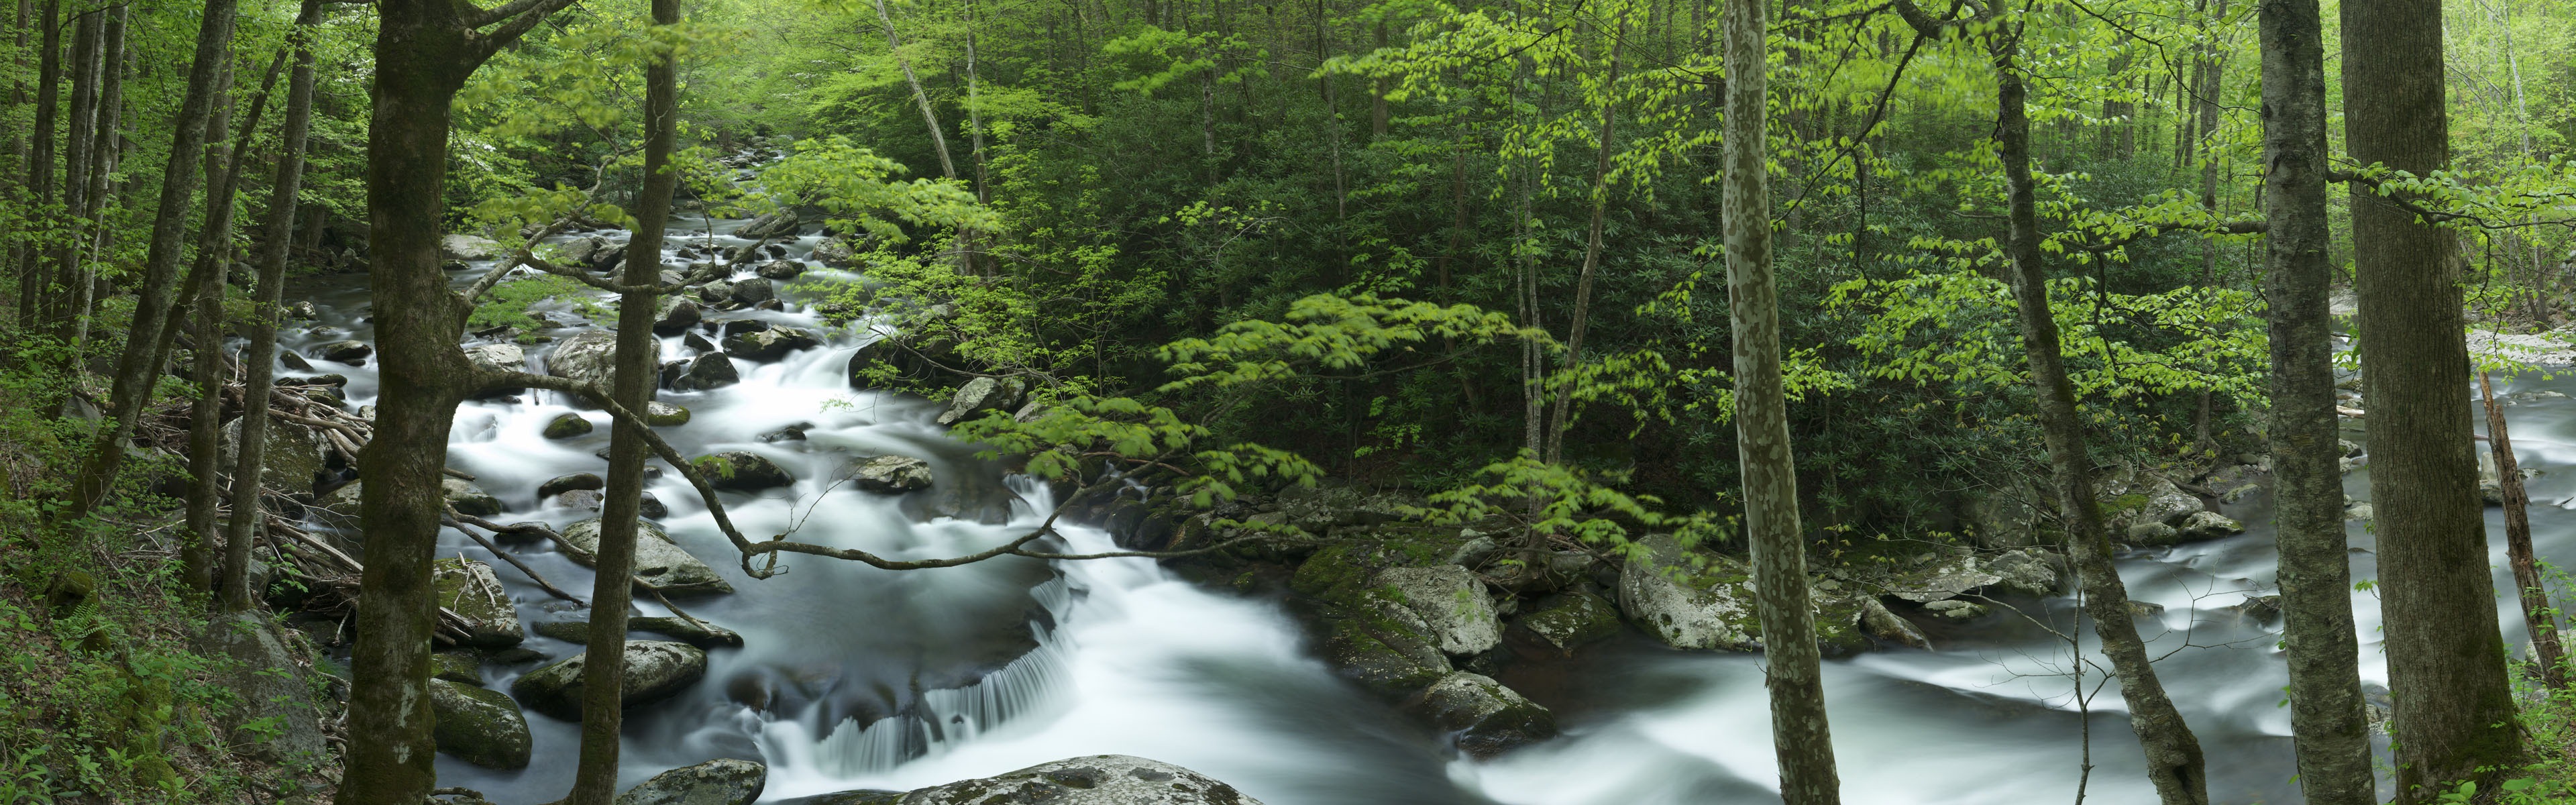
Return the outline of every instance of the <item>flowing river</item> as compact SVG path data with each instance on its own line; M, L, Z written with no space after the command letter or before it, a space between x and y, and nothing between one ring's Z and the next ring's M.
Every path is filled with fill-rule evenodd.
M741 633L745 648L711 650L708 677L677 697L627 710L623 780L718 757L758 758L771 766L765 802L855 788L906 790L1084 754L1130 753L1191 767L1273 805L1632 805L1778 802L1759 656L1668 650L1635 633L1562 664L1514 668L1503 680L1556 711L1563 735L1483 762L1460 758L1434 733L1343 681L1314 654L1280 601L1193 585L1141 558L1057 563L1014 558L949 569L888 572L845 561L789 555L792 573L750 580L686 483L669 473L650 483L673 539L725 575L738 593L681 600L691 614ZM2061 597L1959 626L1928 626L1939 651L1890 649L1827 662L1825 680L1846 801L1884 804L2086 802L2154 803L2116 693L2093 666L2074 676L2074 600ZM844 367L862 337L844 334L771 364L736 360L740 384L659 397L692 410L689 423L660 430L685 454L747 449L795 474L793 489L727 496L733 519L753 538L795 529L796 539L921 559L975 551L1026 533L1054 506L1043 486L1005 475L934 425L941 403L850 389ZM2163 658L2158 671L2205 747L2215 802L2298 803L2275 624L2220 609L2271 589L2274 558L2268 503L2259 492L2224 510L2249 528L2241 536L2124 556L2121 566L2133 597L2165 607L2140 623ZM605 473L606 416L538 394L464 404L455 421L448 460L504 502L498 521L541 520L559 527L594 514L534 498L538 483L571 472ZM2523 466L2544 471L2529 483L2543 559L2576 567L2576 514L2555 505L2576 495L2576 405L2539 391L2576 391L2576 379L2518 378L2510 415ZM550 802L569 790L579 726L529 712L536 760L525 770L498 773L440 755L439 784L477 789L501 804ZM931 461L941 489L1008 504L1008 522L928 516L921 503L831 485L853 456L904 454ZM369 339L363 277L315 277L297 292L349 336L286 335L288 349L346 337ZM492 563L526 623L583 618L457 532L446 531L439 552ZM502 546L556 584L587 598L592 574L545 544ZM2356 591L2365 681L2384 686L2375 596ZM743 221L675 218L670 245L745 245L728 234ZM374 367L313 360L316 371L345 373L352 406L374 401ZM716 314L812 328L817 317L790 293L786 310ZM546 422L572 411L602 426L570 441L542 438ZM2372 533L2351 523L2354 577L2373 578ZM526 645L554 659L579 654L580 645L530 634ZM2489 509L2498 587L2508 589L2499 509ZM1112 548L1099 530L1061 528L1079 552ZM484 667L486 685L503 690L531 664ZM2524 643L2518 606L2498 596L2510 646ZM759 438L793 423L813 423L802 441ZM2346 476L2350 494L2368 497L2367 468ZM662 339L665 359L695 354L675 337ZM485 261L453 274L460 287L492 266ZM817 240L807 235L789 248L801 260ZM647 597L636 604L643 615L669 614Z

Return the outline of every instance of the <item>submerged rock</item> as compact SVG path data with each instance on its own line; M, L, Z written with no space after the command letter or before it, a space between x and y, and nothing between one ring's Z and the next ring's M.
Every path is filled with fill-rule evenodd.
M704 651L681 643L661 641L628 641L623 656L621 706L626 707L667 698L701 679L707 670ZM567 721L580 721L585 657L578 655L542 667L515 680L511 687L512 696L535 711Z
M542 432L545 439L556 440L569 439L590 433L595 429L595 425L579 414L563 413L549 421Z
M440 677L430 680L428 689L434 713L433 735L438 750L477 766L505 770L526 768L532 755L532 737L518 704L502 692L454 683Z
M1488 758L1507 750L1553 737L1558 732L1552 713L1491 678L1469 672L1456 672L1444 677L1423 691L1407 708L1444 730L1458 733L1458 747L1473 758Z
M575 473L556 477L539 485L536 492L539 498L551 497L565 492L579 490L604 490L605 482L599 475L591 473Z
M432 583L437 592L439 604L475 623L461 642L470 647L503 648L521 643L525 637L512 600L489 565L476 560L460 558L447 558L433 561Z
M1517 618L1505 632L1504 641L1516 654L1534 659L1571 657L1579 647L1615 635L1619 627L1619 612L1610 602L1589 592L1578 590L1544 598L1533 611Z
M764 456L746 451L728 451L699 458L691 462L706 476L711 486L719 490L750 492L793 485L794 479L785 470Z
M1055 761L1003 774L916 790L896 801L904 805L1262 805L1231 786L1182 767L1138 757L1119 755L1099 755Z
M721 343L725 352L733 356L755 361L774 361L798 350L811 348L822 343L805 329L789 327L770 327L759 330L726 336Z
M667 594L706 593L730 593L735 590L713 569L670 540L667 534L657 523L639 520L634 569L634 575L658 587ZM601 522L600 518L590 518L568 525L562 533L569 558L586 567L595 567Z
M747 805L756 801L764 790L767 770L763 764L746 760L728 758L715 760L662 772L616 797L614 805Z
M860 490L888 494L898 494L931 487L936 479L928 463L918 458L888 455L870 458L853 469L852 484Z
M692 391L713 389L738 383L740 377L729 356L723 353L710 352L698 356L688 362L685 369L669 384L674 391Z

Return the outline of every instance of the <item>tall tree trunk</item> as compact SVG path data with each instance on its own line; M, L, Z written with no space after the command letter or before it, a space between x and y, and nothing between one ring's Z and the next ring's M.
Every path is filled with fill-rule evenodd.
M265 436L274 377L275 353L285 272L295 218L316 81L313 39L321 18L322 0L304 0L294 32L295 61L280 138L278 162L263 226L251 324L243 354L245 392L230 498L231 515L225 541L222 581L217 586L223 611L247 611L258 591L250 590L247 573L251 544L262 517L259 480L263 472Z
M1743 484L1744 522L1754 567L1774 740L1784 802L1788 805L1838 805L1839 787L1823 690L1799 506L1798 488L1780 360L1777 290L1771 257L1771 227L1768 180L1766 0L1730 0L1725 13L1724 187L1722 205L1736 385L1735 419Z
M2386 654L2394 708L2399 802L2430 801L2438 784L2490 775L2481 769L2509 768L2522 754L2495 607L2473 448L2459 261L2450 232L2417 223L2416 216L2356 181L2351 198L2361 363L2370 414L2367 418ZM2448 166L2441 5L2423 0L2346 0L2341 7L2344 82L2345 104L2348 149L2355 161L2425 175Z
M98 86L103 33L102 12L95 10L79 14L68 67L69 113L62 150L63 174L60 193L61 203L50 237L52 251L45 267L47 290L40 301L41 317L49 320L51 331L67 340L72 312L72 268L80 253L77 236L65 233L79 231L75 218L86 203L90 151L100 94Z
M8 131L8 164L0 167L0 197L19 209L15 215L0 216L0 223L10 227L0 234L0 271L17 271L21 266L25 255L29 253L27 236L34 223L26 218L24 206L29 200L23 193L28 190L31 142L28 131ZM35 72L27 57L33 53L29 45L29 34L36 26L36 10L32 0L17 0L11 27L15 73L10 96L11 106L23 106L33 103L27 78ZM13 324L22 328L32 323L25 310L15 310ZM21 303L32 301L22 292L15 294Z
M2201 64L2204 93L2197 98L2198 136L2196 145L2201 157L2201 202L2203 209L2214 216L2218 209L2220 163L2216 150L2218 133L2223 119L2219 96L2223 87L2224 63L2214 41L2203 47ZM2216 447L2211 435L2214 396L2204 388L2197 395L2193 417L2194 448L2214 452ZM2203 287L2215 286L2218 243L2205 237L2202 241L2202 274L2200 282ZM2214 0L2211 4L2211 18L2204 35L2215 39L2215 21L2226 16L2227 0Z
M2490 378L2483 371L2479 375L2480 392L2487 420L2490 446L2496 467L2506 523L2509 563L2515 577L2518 597L2534 650L2530 659L2541 668L2544 684L2553 691L2565 689L2569 680L2554 611L2537 565L2528 515L2529 500L2512 446L2502 407L2495 402Z
M1390 88L1388 79L1380 77L1375 79L1372 87L1371 122L1371 133L1373 138L1384 138L1389 132L1391 113L1388 98ZM1389 44L1387 24L1382 16L1375 24L1373 31L1373 43L1378 50L1385 50ZM1381 9L1381 15L1387 12Z
M908 59L900 52L901 44L885 0L875 0L874 4L889 43L890 54L895 60L909 87L924 121L940 162L944 178L954 179L958 176L933 105Z
M127 59L125 48L131 5L120 3L107 10L103 64L102 94L90 148L89 187L78 215L87 225L86 235L76 238L80 256L67 277L71 287L70 345L77 347L86 342L98 281L89 265L106 251L114 230L104 219L108 196L113 190L111 179L119 161L123 141L119 132L123 103L123 88Z
M1587 330L1590 298L1602 252L1608 196L1607 180L1614 144L1617 84L1622 66L1623 50L1628 28L1627 7L1622 7L1612 42L1608 69L1602 85L1601 111L1595 169L1591 178L1591 211L1586 248L1571 312L1565 353L1558 371L1569 376L1582 359L1581 347ZM1547 432L1545 459L1548 463L1562 463L1564 433L1571 428L1572 386L1561 383L1554 394L1551 422Z
M2330 238L2326 191L2328 164L2322 28L2318 0L2260 0L2263 110L2265 115L2265 212L2268 222L2266 273L2272 374L2269 437L2274 466L2279 580L2283 604L2292 726L2301 788L2312 805L2369 805L2376 800L2365 705L2358 675L2358 646L2352 609L2336 414L2330 300L2334 271L2326 251Z
M2068 549L2084 594L2084 608L2119 679L2133 729L2145 749L2148 776L2166 805L2208 805L2204 766L2199 744L2159 681L2128 607L2129 598L2111 558L2107 535L2095 494L2086 439L2061 352L2059 331L2049 305L2031 168L2026 85L2012 52L2017 44L2006 41L1994 43L1999 84L1997 136L2010 199L2008 246L2023 342L2037 393L2036 408L2050 460Z
M609 805L616 792L622 711L623 662L644 466L649 449L637 424L622 419L613 425L585 659L581 753L574 787L566 805ZM646 70L644 181L634 213L637 223L627 248L622 280L626 285L648 287L658 282L661 247L678 176L670 163L676 137L676 55L652 61ZM612 395L629 410L641 411L654 395L656 342L653 332L657 294L650 290L629 290L620 295ZM676 25L680 20L679 0L651 0L656 25Z
M226 61L237 9L237 0L206 0L183 101L172 122L172 141L163 173L163 183L138 290L134 318L111 383L110 416L91 446L93 451L74 482L67 513L74 520L96 507L123 465L128 434L151 397L155 378L161 373L159 347L147 334L162 331L185 250L186 225L193 202L216 82Z
M224 278L232 212L228 164L231 152L228 140L210 137L206 147L206 214L200 228L195 262L183 292L188 303L184 315L193 317L192 357L189 380L197 395L190 408L188 463L191 480L186 492L181 576L186 589L203 597L213 592L213 549L216 543L218 498L223 329L221 321ZM230 69L219 81L213 113L205 124L213 132L228 129L231 103L229 95ZM136 332L131 338L150 340L157 334Z
M57 123L62 69L60 27L60 0L43 0L41 21L38 89L30 155L26 168L25 186L29 189L29 220L48 223L51 217L46 208L54 199L53 184L56 151L54 134ZM18 319L23 322L35 321L43 314L42 300L48 292L41 256L46 251L31 245L11 268L19 273Z

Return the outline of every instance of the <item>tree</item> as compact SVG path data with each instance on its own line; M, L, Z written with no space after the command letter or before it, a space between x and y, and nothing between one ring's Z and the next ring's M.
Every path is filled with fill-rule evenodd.
M2334 381L2332 316L2329 298L2333 282L2326 191L2328 169L2322 23L2316 0L2262 0L2260 7L2265 134L2265 213L2268 223L2266 274L2270 318L2271 416L2268 433L2274 467L2279 577L2290 678L2290 703L2300 783L2309 801L2320 805L2360 805L2376 801L2369 731L2358 673L2359 652L2351 603Z
M1776 280L1772 272L1769 194L1767 7L1763 0L1730 0L1725 12L1725 145L1723 215L1737 391L1734 412L1743 477L1744 525L1752 551L1775 744L1784 801L1792 805L1833 805L1841 800L1823 689L1806 560L1806 540L1800 522L1798 486L1781 367ZM1592 244L1598 247L1600 223L1596 206Z
M2411 195L2394 184L2355 182L2351 202L2359 335L2377 533L2381 597L2395 729L2399 802L2429 801L2441 783L2485 777L2518 758L2521 749L2490 577L2474 450L2458 256L2451 235L2400 205ZM2354 161L2424 177L2449 167L2441 6L2422 0L2350 0L2342 5L2343 70L2345 94L2346 141Z

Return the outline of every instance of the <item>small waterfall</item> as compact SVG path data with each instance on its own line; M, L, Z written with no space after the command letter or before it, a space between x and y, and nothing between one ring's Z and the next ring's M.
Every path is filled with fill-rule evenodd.
M844 718L808 750L789 751L763 733L765 751L808 758L817 770L834 776L855 777L884 773L902 764L971 741L1017 717L1042 716L1061 702L1060 690L1067 675L1063 630L1033 627L1039 647L970 685L921 692L913 710L861 725L855 718ZM1031 590L1032 596L1058 624L1065 621L1076 598L1067 577L1059 576Z

